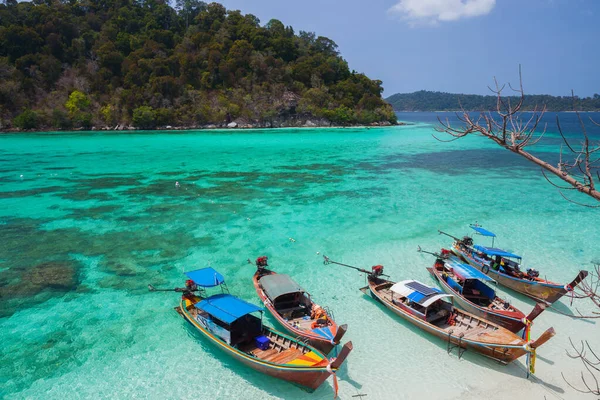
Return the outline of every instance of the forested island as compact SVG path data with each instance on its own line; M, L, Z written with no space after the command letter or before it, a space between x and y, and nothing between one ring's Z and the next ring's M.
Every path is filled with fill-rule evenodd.
M0 130L19 129L106 129L178 127L262 127L366 124L371 125L396 123L396 117L392 109L382 98L382 83L350 69L332 40L303 30L296 34L293 28L273 19L263 26L255 16L225 9L218 3L207 4L196 0L178 0L175 8L163 0L93 0L81 1L37 0L30 2L3 0L0 6Z
M418 91L413 93L398 93L389 97L385 100L391 104L395 111L454 111L463 108L467 111L495 111L497 107L497 97L493 95L474 95L427 91ZM593 97L575 98L575 107L573 96L524 95L523 111L533 111L537 105L538 110L545 105L548 111L574 111L574 106L577 111L600 111L600 95L595 93ZM511 102L515 104L519 101L519 97L510 97Z

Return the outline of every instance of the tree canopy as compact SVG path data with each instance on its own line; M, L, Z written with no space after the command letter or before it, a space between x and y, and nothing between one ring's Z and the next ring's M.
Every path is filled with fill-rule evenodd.
M226 9L218 3L207 4L196 0L177 0L175 9L163 0L83 0L79 1L35 0L31 3L9 0L0 5L0 128L9 126L67 128L141 121L146 128L162 125L194 125L225 122L240 118L254 123L296 116L324 118L338 124L368 123L384 121L395 122L395 116L390 106L381 99L382 82L350 70L333 40L307 32L295 33L293 28L273 19L264 25L254 16Z

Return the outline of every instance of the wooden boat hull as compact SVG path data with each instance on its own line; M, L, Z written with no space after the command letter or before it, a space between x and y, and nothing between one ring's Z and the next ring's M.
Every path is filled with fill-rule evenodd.
M500 284L510 289L520 293L533 299L548 304L552 304L563 296L568 292L565 288L566 285L550 282L543 282L521 279L509 276L493 269L488 266L483 264L474 258L471 253L462 249L453 244L452 250L456 255L471 265L479 269L490 276Z
M314 391L341 365L347 356L348 350L343 358L341 353L337 360L333 361L329 360L315 349L314 352L323 357L322 362L315 366L308 366L271 363L251 356L229 345L201 326L186 309L183 299L177 310L182 316L208 340L225 353L249 367L257 371L270 376L293 383L300 386L309 391ZM268 327L264 327L266 331L273 332L281 336L286 336ZM353 349L351 343L349 343L349 349ZM327 370L329 365L331 371Z
M498 361L504 364L507 364L526 354L527 350L522 346L526 343L511 332L505 331L511 334L515 338L509 343L488 343L465 338L454 335L452 329L442 329L425 321L418 317L407 312L380 296L375 287L382 283L388 282L377 278L373 279L369 277L369 286L361 289L364 293L368 294L403 319L425 331L453 345L463 348L469 348L483 355ZM464 314L471 315L465 312Z
M261 288L259 282L261 277L270 274L275 274L275 272L264 269L262 275L257 271L253 277L253 281L256 292L265 307L283 329L313 347L318 349L328 355L340 342L347 329L346 325L339 326L330 317L331 325L328 327L331 332L331 337L327 338L317 334L310 330L301 329L291 324L277 312L275 308L264 292Z
M441 278L440 273L433 268L427 268L431 275L437 280L443 291L454 296L454 304L458 306L462 309L472 314L489 321L493 322L514 333L521 331L525 326L524 321L525 315L520 312L516 313L516 312L497 310L493 311L486 307L479 306L473 303L451 288L445 280Z

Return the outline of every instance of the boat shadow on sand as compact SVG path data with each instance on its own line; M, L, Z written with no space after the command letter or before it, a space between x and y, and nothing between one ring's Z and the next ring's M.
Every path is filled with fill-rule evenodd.
M200 347L200 351L222 363L223 367L231 371L241 378L245 380L251 385L275 397L289 399L297 400L306 399L308 394L315 399L330 399L334 397L334 390L331 377L316 390L312 393L305 389L292 383L283 381L258 372L246 366L241 362L229 356L221 351L211 343L209 342L188 323L182 320L182 327L191 339L197 342ZM338 370L337 375L339 382L346 382L355 388L359 389L363 386L351 378L348 374L347 362L344 362ZM335 351L330 354L330 357L334 357ZM344 389L340 388L340 392Z
M571 307L564 302L571 302L571 299L565 295L560 299L556 301L546 308L545 313L549 312L580 320L586 323L591 324L596 324L596 321L592 319L579 318L579 315L573 312L573 309L577 307L574 303ZM538 302L533 299L518 292L503 287L503 292L504 298L514 298L524 303L532 305L532 308Z
M583 322L590 324L596 324L596 319L591 319L581 318L580 315L573 312L574 307L576 310L575 303L572 308L563 302L565 300L571 300L567 299L562 298L564 299L559 300L554 303L549 307L549 311L558 314L563 315L570 318L577 319Z
M457 355L458 349L455 345L448 353L448 342L441 339L420 329L397 315L382 304L367 294L364 294L365 300L372 302L374 307L377 307L389 317L400 325L399 329L408 329L416 335L423 337L433 344L444 350L458 362L468 362L484 368L513 376L518 378L527 379L527 368L524 363L525 356L518 359L507 365L501 363L481 355L470 349L466 350L462 349L460 359ZM560 393L564 393L564 389L545 382L539 378L534 376L529 378L530 379L553 391ZM544 356L536 355L538 360L548 364L553 365L553 361L543 357Z

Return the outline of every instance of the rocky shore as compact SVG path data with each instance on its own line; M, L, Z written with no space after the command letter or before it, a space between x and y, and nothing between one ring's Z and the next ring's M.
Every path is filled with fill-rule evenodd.
M225 122L217 124L189 125L178 126L174 125L159 126L152 128L147 128L137 127L130 124L118 124L115 126L92 126L90 129L78 128L69 129L69 131L123 131L146 130L199 130L222 129L259 129L282 128L296 128L353 127L359 127L363 126L374 127L382 127L394 125L388 121L374 122L368 125L362 124L337 125L326 119L310 118L302 118L298 117L283 119L279 118L264 122L252 121L241 119L237 119L230 122ZM58 131L55 128L43 127L33 130L24 130L16 128L3 129L0 125L0 132L31 132ZM395 125L404 125L406 124L398 121Z

